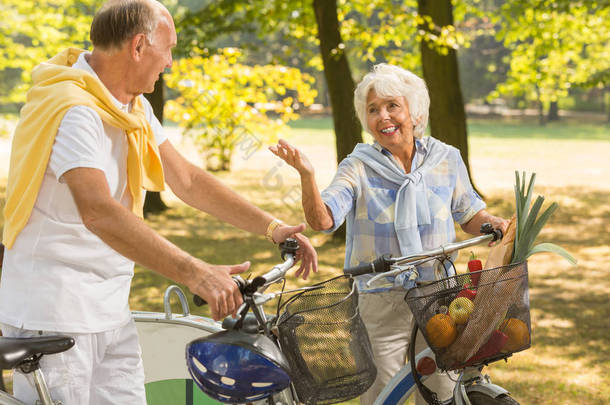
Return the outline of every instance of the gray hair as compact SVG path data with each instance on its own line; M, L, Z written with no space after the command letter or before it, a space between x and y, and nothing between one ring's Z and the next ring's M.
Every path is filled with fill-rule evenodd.
M90 37L92 44L96 47L104 50L117 49L121 47L125 41L130 39L137 34L143 33L150 42L153 42L153 33L156 28L160 18L160 14L157 7L153 6L154 1L146 0L109 0L102 7L95 15L91 26Z
M371 131L367 124L367 99L371 90L375 90L378 96L383 97L404 97L407 101L409 110L414 127L414 136L420 138L424 135L428 121L430 101L428 91L425 82L419 77L413 73L405 69L393 65L382 63L374 66L372 71L365 76L355 89L354 96L354 104L357 115L363 127L370 133Z

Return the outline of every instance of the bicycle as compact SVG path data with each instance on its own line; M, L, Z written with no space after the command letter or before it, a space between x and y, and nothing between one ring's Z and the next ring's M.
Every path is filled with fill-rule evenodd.
M408 362L389 382L376 399L375 405L402 404L417 388L428 403L447 405L518 405L507 390L492 383L490 377L482 374L483 367L498 360L505 360L515 352L530 348L531 326L529 316L529 302L527 286L527 267L525 263L495 269L483 270L476 272L480 277L478 287L464 286L471 279L469 274L457 275L453 265L443 279L417 286L406 293L405 298L414 315L415 320L409 343ZM507 311L500 317L505 318L512 316L524 318L527 329L523 343L504 352L489 350L485 353L476 352L479 356L468 356L460 363L448 362L446 346L434 348L424 325L435 315L446 312L449 305L464 289L473 288L480 292L510 282L516 291L512 293L516 298L509 302L511 313ZM409 256L393 258L389 256L382 256L369 263L364 264L343 270L353 276L371 273L379 273L367 282L372 285L377 279L388 276L395 276L406 271L416 272L416 266L430 260L451 261L449 254L462 249L501 238L501 231L493 230L489 224L484 224L481 230L484 235L472 238L461 242L451 243L436 249ZM445 401L439 401L434 393L423 385L422 373L418 369L424 358L433 366L427 372L431 374L437 367L444 371L459 371L452 398ZM421 330L429 347L415 356L415 341L419 330ZM494 338L481 337L484 346ZM499 278L497 273L509 274ZM501 341L495 341L496 346L501 346ZM481 328L475 328L475 333L479 332Z
M187 344L203 336L209 336L222 331L247 331L253 336L260 334L259 325L264 325L266 336L272 335L262 307L264 303L282 294L281 293L261 294L267 285L283 280L287 272L294 264L298 243L293 239L281 244L283 263L274 267L271 271L250 281L245 281L239 277L233 278L239 283L246 302L253 306L253 311L257 318L246 316L248 309L245 305L240 311L239 319L226 318L222 323L205 317L190 314L188 302L185 295L178 286L171 286L165 291L164 302L165 312L132 311L132 316L136 323L139 335L145 372L145 386L148 405L182 404L186 405L219 403L204 395L193 382L186 366L184 349ZM74 344L74 340L71 336L58 335L29 338L14 338L0 337L0 370L19 370L24 373L33 374L40 405L59 405L62 403L52 399L40 366L40 359L44 356L58 353L70 349ZM27 405L6 392L0 390L0 405ZM178 297L183 310L182 314L172 314L170 302L172 296ZM200 305L204 302L197 296L195 301ZM0 245L1 254L4 247Z
M170 286L164 294L165 313L134 311L133 315L139 330L145 368L147 397L149 405L178 403L184 404L217 403L210 398L226 403L280 403L289 405L295 403L334 403L356 397L365 391L374 380L376 371L365 329L357 313L357 294L349 276L343 276L295 290L265 293L269 286L283 281L287 272L294 265L295 240L281 245L283 262L265 274L250 281L235 277L245 300L237 319L227 318L221 323L190 314L186 297L177 286ZM451 403L482 405L495 404L518 405L505 389L491 383L488 377L481 374L482 367L492 361L508 357L513 353L504 353L493 358L487 358L463 368ZM431 404L436 400L422 383L428 377L415 369L424 357L437 362L434 350L428 348L415 356L413 343L417 334L417 322L411 337L409 363L395 375L376 400L376 404L401 404L418 388ZM351 363L346 374L344 364L339 364L340 376L336 367L330 367L331 382L328 378L317 385L312 373L329 372L324 359L312 359L306 348L311 346L311 336L302 338L299 328L328 328L328 319L320 315L334 308L333 323L339 320L341 334L335 333L334 341L339 340L339 349L345 352ZM484 235L427 252L400 258L383 257L373 262L345 272L385 272L378 277L412 270L419 262L433 258L447 258L449 253L494 239L495 235ZM268 316L264 311L264 304L287 293L295 294L278 308L275 316ZM225 357L223 375L205 375L204 370L214 371L215 361L222 356L233 356L232 360ZM245 357L259 361L256 372L243 375L244 363L238 362ZM445 292L448 283L455 293L462 276L448 275L441 283ZM169 305L172 294L181 301L183 315L173 314ZM22 403L0 392L0 404L22 405ZM251 383L246 394L237 382L245 379ZM54 404L43 394L39 394L43 405ZM261 369L266 371L269 381L260 381ZM0 358L4 355L0 341ZM198 357L207 350L207 357ZM184 361L186 345L187 367ZM328 300L319 305L324 296ZM316 338L325 335L318 332ZM226 374L230 371L240 374Z
M245 304L238 321L222 332L198 339L187 346L187 361L190 373L198 386L209 395L224 403L239 403L248 402L326 404L341 402L359 396L373 383L376 373L369 341L357 312L357 293L352 282L350 289L334 287L336 278L304 288L281 306L284 310L280 317L266 318L262 309L263 304L283 293L263 293L269 285L283 280L285 271L272 271L250 282L239 281ZM448 274L444 279L410 289L406 296L417 321L413 329L408 351L409 361L391 380L376 399L375 404L402 404L417 388L430 404L518 405L507 390L491 382L489 377L481 373L484 366L494 361L508 358L515 352L529 348L530 329L526 265L519 264L498 269L480 270L479 294L484 294L488 288L507 285L518 286L516 299L510 302L511 309L500 317L523 316L527 322L527 343L504 351L486 352L467 357L461 362L447 364L447 353L437 348L428 348L415 355L415 339L427 311L435 312L459 294L469 275ZM416 270L416 265L428 260L448 260L450 253L478 244L500 239L501 233L487 226L482 229L487 234L464 241L446 245L434 250L400 258L383 256L373 262L343 270L350 280L353 275L378 272L377 278ZM425 359L434 361L434 369L459 370L459 376L451 399L441 402L423 383L432 370L417 370L418 364ZM268 381L255 389L252 383L261 377L241 373L245 367L250 366L266 372ZM354 321L348 325L336 328L332 339L326 339L320 330L345 321ZM246 324L244 320L250 306L254 313L248 333L241 333ZM342 358L337 357L338 350L330 342L349 354ZM256 358L256 364L239 361L245 357ZM327 295L339 295L340 299L323 300ZM321 339L324 347L312 349L313 345ZM252 386L238 385L237 381L248 381ZM266 344L257 344L257 339L264 339ZM332 316L324 316L323 312L332 311ZM221 357L222 368L216 364ZM285 262L282 268L287 271L288 267ZM424 329L424 338L429 337Z

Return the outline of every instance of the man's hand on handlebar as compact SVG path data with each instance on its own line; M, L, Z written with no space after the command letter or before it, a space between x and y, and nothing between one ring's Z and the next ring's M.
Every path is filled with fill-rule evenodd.
M276 243L280 243L291 237L296 239L300 246L296 254L296 259L301 261L300 266L295 273L296 277L302 277L305 281L312 269L314 273L318 271L317 262L317 253L307 237L300 233L305 230L305 224L294 226L283 225L276 228L273 233L273 239Z
M249 261L236 265L214 265L195 259L194 268L187 284L192 293L200 296L207 302L214 320L220 320L230 314L235 318L237 315L237 310L243 302L242 296L237 285L231 276L236 274L240 274L249 269L250 265Z

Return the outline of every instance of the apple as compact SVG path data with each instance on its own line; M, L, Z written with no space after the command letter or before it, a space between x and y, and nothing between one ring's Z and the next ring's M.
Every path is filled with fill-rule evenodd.
M450 303L449 310L449 316L453 319L456 324L463 324L467 322L470 315L474 309L474 304L469 298L463 297L457 297Z

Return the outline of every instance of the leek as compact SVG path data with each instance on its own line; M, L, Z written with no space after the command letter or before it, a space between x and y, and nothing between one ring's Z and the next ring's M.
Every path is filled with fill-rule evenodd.
M551 216L558 209L558 204L554 202L540 215L538 215L542 206L545 198L539 195L530 207L535 179L535 172L531 176L526 189L526 175L524 171L521 178L518 172L515 172L516 178L515 190L516 208L516 227L513 256L510 263L518 263L523 261L533 254L543 252L550 252L558 254L572 264L576 264L576 259L564 249L557 245L550 243L543 243L533 246L538 235Z

